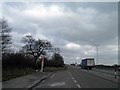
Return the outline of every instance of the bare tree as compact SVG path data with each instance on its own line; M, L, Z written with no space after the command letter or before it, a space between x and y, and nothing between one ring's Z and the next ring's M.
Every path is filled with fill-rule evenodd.
M52 57L53 60L56 67L60 67L64 65L64 58L58 53L54 53Z
M11 34L10 36L11 29L8 25L7 21L4 19L0 19L0 43L2 46L1 47L2 51L1 49L2 53L8 53L10 49L9 46L10 48L11 40Z
M36 40L30 35L25 35L27 36L23 37L22 42L26 43L25 44L24 48L23 46L24 51L26 54L30 54L31 55L37 59L38 58L42 55L46 53L46 51L51 49L52 47L51 43L49 41L45 40L39 40L41 39Z

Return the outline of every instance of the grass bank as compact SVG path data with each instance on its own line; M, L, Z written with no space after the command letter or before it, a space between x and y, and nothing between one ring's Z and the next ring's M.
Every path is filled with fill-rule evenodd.
M14 78L22 76L35 72L35 70L30 68L26 68L22 69L14 68L16 69L11 69L3 70L2 73L2 81L6 81Z
M2 71L2 80L3 82L8 80L22 76L30 74L36 72L34 69L30 68L26 68L22 69L15 68L13 69L7 69ZM67 70L67 66L63 66L65 67L46 67L44 68L44 72L51 72L62 71Z
M67 70L67 66L63 66L65 67L46 67L44 68L44 72L51 72L62 71Z

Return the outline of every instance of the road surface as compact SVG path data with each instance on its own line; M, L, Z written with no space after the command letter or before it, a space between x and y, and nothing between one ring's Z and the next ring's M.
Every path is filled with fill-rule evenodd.
M77 67L71 66L69 66L67 71L61 71L54 73L47 79L42 82L35 87L38 88L118 88L118 84L112 81L99 77L96 74L96 76L87 72L90 72L86 70L86 71L81 69Z
M92 71L94 71L106 74L113 75L114 77L115 72L116 71L111 69L110 71L109 69L107 70L95 68L94 67ZM120 75L118 73L120 72L117 71L117 75Z

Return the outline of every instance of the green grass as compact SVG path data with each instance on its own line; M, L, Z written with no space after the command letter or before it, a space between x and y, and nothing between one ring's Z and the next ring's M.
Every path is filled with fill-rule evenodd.
M2 73L2 81L5 81L15 78L29 74L36 72L34 69L28 68L21 69L15 68L16 69L11 69L3 70ZM67 66L63 66L65 67L46 67L44 68L44 72L51 72L62 71L67 70Z
M44 72L51 72L62 71L67 70L67 67L65 66L63 67L46 67L44 68Z
M22 76L35 72L36 71L30 68L19 69L15 68L16 69L3 70L2 73L2 81L6 81L14 78Z

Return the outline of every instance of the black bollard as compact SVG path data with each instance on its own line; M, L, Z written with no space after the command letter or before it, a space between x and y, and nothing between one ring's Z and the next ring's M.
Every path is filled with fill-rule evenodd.
M115 68L115 74L114 72L115 78L117 78L117 71L116 73L117 70Z

